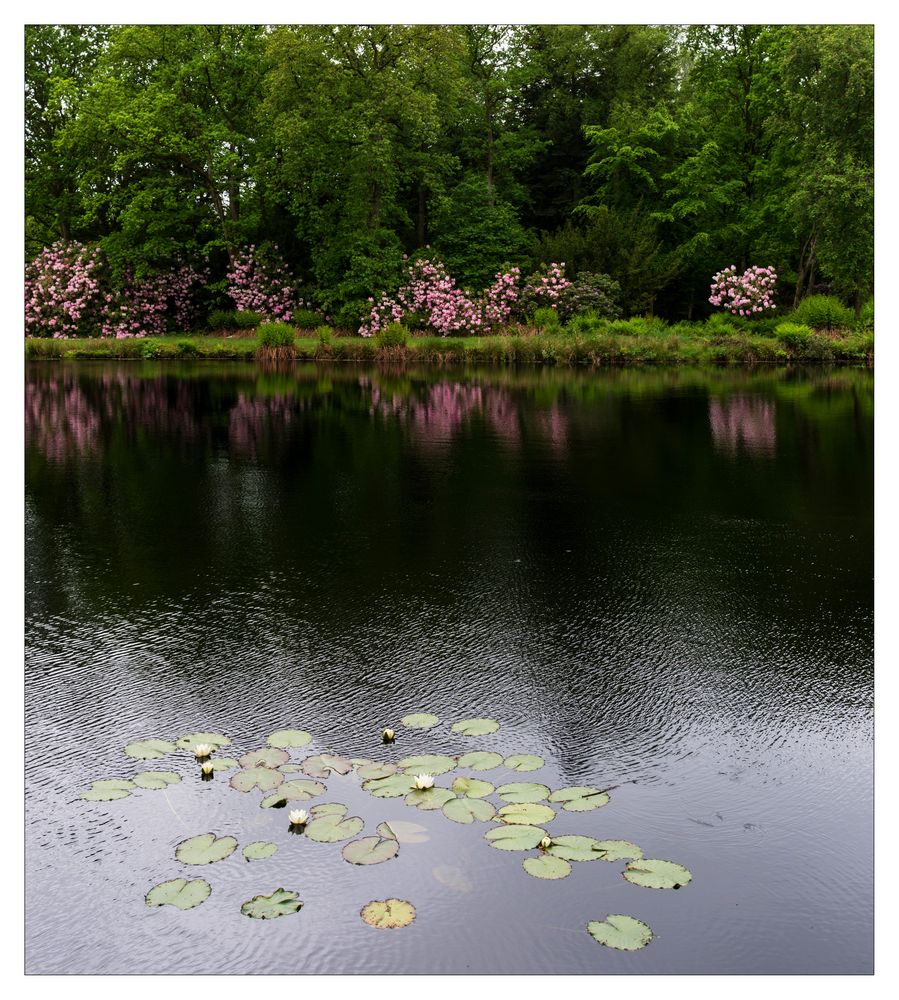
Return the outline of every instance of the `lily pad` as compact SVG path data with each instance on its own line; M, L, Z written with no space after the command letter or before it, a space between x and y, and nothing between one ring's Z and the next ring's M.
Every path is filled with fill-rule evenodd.
M229 835L218 839L213 832L201 835L195 836L179 843L176 848L175 855L178 860L185 864L196 865L204 865L224 860L232 854L237 846L237 840Z
M555 818L555 811L548 806L537 803L526 802L507 805L499 810L496 815L497 820L507 824L528 825L544 824Z
M191 733L181 737L176 742L176 747L181 749L192 750L195 745L204 743L211 746L216 750L220 748L231 744L231 740L226 736L215 733L199 732L201 733Z
M129 743L124 749L125 754L134 759L143 760L157 759L175 750L177 745L168 741L157 739L148 739Z
M428 713L417 713L408 715L401 719L401 724L410 729L424 730L428 730L436 726L440 723L440 719L435 715Z
M470 824L476 820L484 822L488 821L494 817L496 810L493 804L483 799L462 797L448 800L442 807L443 814L452 821L463 824Z
M327 778L333 773L344 775L350 772L353 765L350 759L336 755L328 754L321 754L308 757L302 763L303 772L313 778Z
M337 816L341 817L345 816L348 811L348 807L340 803L323 803L310 808L311 814L316 817L331 816Z
M145 896L145 901L148 906L156 906L171 905L183 910L191 909L203 903L209 896L211 892L211 886L204 879L190 880L179 878L161 883L152 888Z
M561 804L563 809L567 811L578 812L590 811L605 805L610 801L607 792L591 786L571 786L552 792L549 796L549 802Z
M415 775L419 773L425 773L438 776L456 769L456 759L443 755L425 754L407 757L399 762L399 767L405 770L407 774Z
M364 827L364 821L358 817L350 817L343 819L337 815L318 816L305 827L305 836L314 841L324 843L334 843L350 839L357 835Z
M387 777L374 779L364 782L362 787L376 797L383 798L392 798L401 797L412 791L412 776L408 774L396 774Z
M133 782L127 779L103 779L92 782L90 789L81 793L81 798L88 801L113 801L128 796L136 786Z
M304 773L301 764L291 763L281 765L278 769L283 772L281 773L287 774Z
M356 865L368 865L382 863L396 856L399 849L399 842L394 839L371 836L346 844L342 850L343 859Z
M311 734L306 731L294 729L276 730L267 738L267 742L270 747L283 749L304 747L310 743L312 738Z
M282 782L273 793L261 801L261 808L279 808L291 801L305 801L322 794L327 790L325 785L311 779L295 779Z
M541 756L526 754L518 754L507 757L503 763L507 768L521 772L526 772L538 770L545 766L545 761Z
M688 869L681 865L670 861L657 859L642 859L633 861L626 866L623 874L624 878L636 885L657 889L678 889L692 880L692 875Z
M587 924L587 929L590 935L601 944L618 950L633 951L643 948L652 940L652 931L645 923L627 915L619 914L609 914L604 921L592 921Z
M476 779L459 776L453 781L452 788L453 792L460 796L471 798L484 798L495 791L495 787L492 783Z
M289 762L289 755L283 750L272 746L248 752L242 756L239 761L241 767L248 770L262 767L274 769Z
M563 859L551 856L542 852L539 856L526 858L523 862L523 867L526 872L533 877L551 880L565 878L571 873L572 868L569 862Z
M155 790L163 789L169 785L181 782L181 778L179 774L169 771L147 771L138 773L133 779L135 785L141 788Z
M455 797L449 789L437 787L432 787L427 789L413 789L405 798L405 804L424 810L432 810L441 809L444 804Z
M485 771L493 769L499 766L503 763L503 759L501 755L497 753L486 751L476 751L465 754L458 758L457 765L460 768L464 768L477 771Z
M500 728L499 723L492 719L480 718L464 720L454 723L451 728L454 733L472 737L487 735L495 732Z
M401 844L423 843L430 839L426 827L419 824L405 821L393 820L378 825L377 831L384 839L395 839Z
M600 846L600 842L592 838L579 835L563 835L552 838L552 844L545 852L555 857L570 861L583 861L606 860L606 853Z
M510 826L503 825L489 829L484 835L490 846L503 850L511 851L528 850L535 848L547 834L545 830L528 825Z
M356 772L360 779L364 781L380 778L387 777L396 773L398 769L396 764L390 763L368 762L360 766L357 766Z
M277 852L278 848L276 844L262 841L258 841L250 844L245 847L242 852L247 861L262 860L266 859L272 856Z
M496 791L500 798L509 803L535 803L545 800L550 792L549 786L531 782L518 782L500 786Z
M212 765L214 771L223 771L237 769L239 766L239 762L237 759L229 757L213 757L208 760Z
M278 887L270 896L258 895L241 905L241 914L256 919L272 919L298 912L304 904L298 898L298 893Z
M248 792L255 788L267 792L272 791L284 782L284 775L280 771L265 767L259 767L239 771L230 778L231 787L242 792Z
M604 840L596 842L596 847L602 851L602 860L612 862L620 860L638 860L643 858L642 850L638 845L622 840Z
M393 898L381 901L373 901L365 905L360 913L363 920L371 926L380 929L394 929L403 927L408 925L415 919L416 913L415 907L408 901Z

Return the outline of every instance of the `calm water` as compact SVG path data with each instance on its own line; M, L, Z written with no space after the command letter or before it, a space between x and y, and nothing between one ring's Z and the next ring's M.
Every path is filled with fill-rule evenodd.
M32 364L26 374L26 481L27 970L36 973L866 973L872 969L873 383L871 372L630 371L599 373L299 366L291 375L199 362ZM523 873L520 855L488 848L482 823L466 826L364 793L351 776L331 778L325 800L345 802L371 832L383 818L421 822L429 835L386 864L362 868L343 862L339 847L288 836L284 811L258 809L259 794L229 791L226 776L201 784L186 756L146 764L182 772L183 783L104 804L78 799L92 779L135 774L122 749L131 739L220 730L243 753L283 726L309 729L312 748L393 760L418 751L457 754L478 748L543 754L547 767L527 776L496 769L479 778L616 786L606 807L584 814L560 812L550 831L634 840L648 857L675 859L693 870L693 882L676 892L641 889L621 879L622 863L576 864L569 879L545 883ZM192 911L145 907L148 888L185 871L172 854L179 840L208 831L280 844L275 858L249 864L240 856L186 873L212 883L210 900ZM650 947L630 955L599 946L583 928L610 913L631 913L654 928ZM299 891L304 910L277 921L250 921L238 913L242 901L282 885ZM418 919L404 930L376 931L358 919L365 902L390 896L413 901ZM383 750L378 730L413 710L435 712L446 724L428 733L401 732L394 748ZM474 741L450 733L449 722L483 714L501 721L500 732Z

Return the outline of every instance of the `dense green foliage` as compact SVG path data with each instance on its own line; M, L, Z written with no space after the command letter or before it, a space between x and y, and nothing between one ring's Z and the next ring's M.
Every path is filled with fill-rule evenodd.
M602 299L614 280L623 315L654 311L672 318L707 315L710 276L724 266L772 265L778 273L781 312L814 291L837 295L859 313L873 291L873 29L865 26L466 26L40 25L26 27L26 251L29 259L57 239L99 243L114 273L142 275L184 259L210 266L209 307L228 308L225 273L242 246L272 242L301 283L304 301L342 325L356 325L370 297L393 291L401 280L404 255L429 246L464 287L483 288L501 267L565 261L569 279L587 271L583 306L611 319L615 310ZM321 316L310 309L299 325L314 328Z

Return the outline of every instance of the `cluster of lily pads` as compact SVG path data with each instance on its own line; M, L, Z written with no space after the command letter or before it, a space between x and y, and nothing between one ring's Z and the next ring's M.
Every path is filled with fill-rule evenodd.
M476 750L458 755L416 754L391 762L321 752L293 761L290 754L311 744L312 735L301 729L273 731L264 747L250 751L237 758L219 755L232 741L218 733L190 733L174 741L147 738L127 744L124 754L137 761L156 760L183 750L195 758L202 780L211 780L217 772L230 772L229 787L241 793L259 792L261 809L288 808L289 832L322 843L343 843L342 858L355 865L379 864L397 857L401 844L422 839L423 827L414 823L381 822L373 835L358 837L366 823L341 803L323 802L306 809L293 806L325 795L330 776L352 774L374 798L403 798L407 806L440 813L453 823L491 823L483 838L494 849L527 853L521 867L531 877L556 881L571 875L575 863L595 861L626 862L621 875L632 884L653 889L678 889L693 878L687 868L669 860L645 858L640 847L626 840L601 840L583 834L552 836L545 827L556 817L557 809L573 813L591 812L609 803L608 790L590 786L569 786L553 790L540 782L525 780L496 785L479 777L458 775L446 786L435 780L458 769L480 773L502 768L521 773L540 771L546 764L541 756L525 753L503 756L492 751ZM651 942L652 930L640 920L624 914L610 914L602 921L589 921L587 931L601 944L621 950L636 950ZM146 770L129 777L97 780L81 797L89 801L113 801L140 789L161 790L182 780L175 771ZM202 904L213 890L206 880L178 877L157 884L145 895L148 906L169 905L186 910ZM239 845L235 837L204 833L184 840L175 848L175 859L185 866L209 865L231 856ZM243 904L240 911L250 918L267 919L295 913L303 906L297 892L279 887L268 895L257 895ZM406 900L372 900L359 914L366 923L381 929L405 926L415 918L415 907ZM486 736L500 729L496 720L478 718L454 722L450 732L462 737ZM415 713L400 720L406 729L426 731L442 724L436 714ZM246 861L263 861L279 850L273 842L255 841L242 848ZM386 728L381 734L386 745L394 743L396 732ZM488 801L494 794L503 804Z

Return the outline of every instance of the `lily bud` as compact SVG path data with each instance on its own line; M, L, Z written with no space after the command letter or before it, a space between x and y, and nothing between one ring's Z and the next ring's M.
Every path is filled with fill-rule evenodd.
M208 744L201 743L194 746L193 750L195 757L199 760L207 758L213 753L213 747Z
M546 836L541 840L539 845L541 849L545 850L552 846L552 839L548 836Z
M211 775L214 770L214 765L211 761L207 760L201 764L201 770L203 775Z
M291 824L295 826L304 826L307 822L309 817L305 809L298 809L290 811L288 818Z
M385 743L393 742L395 737L395 731L389 728L385 728L382 732L382 738Z

